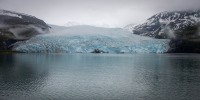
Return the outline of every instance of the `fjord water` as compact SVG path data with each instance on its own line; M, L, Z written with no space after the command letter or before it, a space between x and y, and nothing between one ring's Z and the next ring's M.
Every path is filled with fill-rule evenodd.
M5 100L42 100L46 99L59 100L73 100L110 99L115 100L119 99L128 100L200 100L200 55L196 54L132 54L128 55L124 54L86 54L0 54L0 99Z

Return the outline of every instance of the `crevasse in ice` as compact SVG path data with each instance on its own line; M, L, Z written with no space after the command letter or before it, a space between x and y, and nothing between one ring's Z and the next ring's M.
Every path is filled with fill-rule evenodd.
M15 44L13 50L18 51L30 53L90 53L96 51L94 50L99 50L104 52L107 53L162 53L167 51L169 47L168 44L169 40L159 39L152 39L152 38L135 35L130 32L127 31L120 28L104 28L88 26L81 26L65 27L53 26L52 24L51 28L52 26L51 34L39 35L28 40L23 42L19 42Z

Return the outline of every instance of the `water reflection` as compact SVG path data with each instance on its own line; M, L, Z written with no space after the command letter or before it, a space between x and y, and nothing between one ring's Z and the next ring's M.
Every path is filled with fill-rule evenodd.
M26 95L40 90L46 83L46 81L48 77L48 68L45 66L49 64L48 63L45 57L37 55L34 55L30 57L30 55L17 54L11 55L10 54L6 55L1 54L0 61L0 91L0 98L2 95L2 98L7 98L7 96L11 96L13 98L20 96L28 96ZM47 63L42 63L45 62ZM40 62L39 60L40 58Z
M161 100L165 99L170 100L199 100L200 90L200 55L168 54L145 54L123 55L112 55L108 54L104 55L86 54L15 54L13 55L0 55L0 98L5 99L59 99L70 99L74 100L79 99L125 99L134 100L132 99L141 100Z
M182 54L175 54L171 55L159 55L154 57L155 60L156 58L156 61L151 61L149 62L154 62L154 67L152 71L148 76L148 80L147 81L149 84L150 88L148 92L148 96L146 97L153 97L153 99L161 99L165 98L169 100L198 100L200 99L199 94L200 96L200 88L199 90L200 84L200 57L199 55L189 54L186 55ZM153 94L157 94L154 96L149 96ZM148 63L149 66L153 65ZM147 65L147 63L143 65Z

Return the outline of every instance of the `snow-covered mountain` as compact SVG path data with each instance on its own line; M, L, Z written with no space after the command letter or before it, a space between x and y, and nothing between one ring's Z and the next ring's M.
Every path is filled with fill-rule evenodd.
M6 33L10 33L12 36L13 34L13 38L21 39L25 38L29 38L33 36L34 35L48 32L49 30L49 26L43 21L33 16L28 15L20 13L4 10L0 10L0 29L1 33L6 34Z
M37 18L36 17L24 14L10 11L4 10L0 10L0 50L5 49L7 49L9 45L10 45L14 42L18 41L19 40L25 40L30 38L36 35L41 34L48 33L50 28L44 21Z
M154 39L133 34L132 33L120 28L107 28L97 27L85 25L69 27L63 27L59 26L51 25L52 29L50 34L39 35L28 40L23 42L17 42L13 48L14 51L26 52L47 53L162 53L167 51L169 47L168 46L169 40L161 39Z
M169 33L169 30L174 31L172 32L176 34L175 35L181 36L189 34L191 34L195 33L198 29L200 21L200 10L190 10L188 11L181 11L163 12L159 13L155 15L148 19L145 23L136 26L132 26L134 27L132 31L134 34L138 34L140 35L153 37L158 38L169 38L167 33Z
M68 27L83 25L80 23L71 21L69 22L68 22L62 26Z

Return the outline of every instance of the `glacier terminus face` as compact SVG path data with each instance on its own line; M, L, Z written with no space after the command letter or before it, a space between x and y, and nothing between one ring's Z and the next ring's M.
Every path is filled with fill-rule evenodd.
M32 38L26 41L15 43L13 49L15 51L17 51L29 53L163 53L167 51L169 47L168 45L169 41L170 40L164 39L155 39L147 37L135 35L123 29L119 28L104 28L89 26L84 25L80 26L64 27L51 25L52 29L50 34L39 35Z

